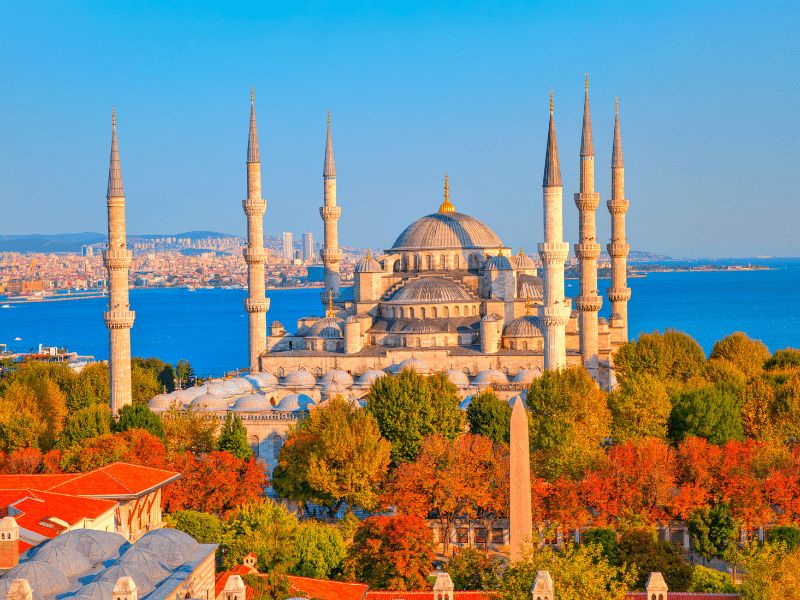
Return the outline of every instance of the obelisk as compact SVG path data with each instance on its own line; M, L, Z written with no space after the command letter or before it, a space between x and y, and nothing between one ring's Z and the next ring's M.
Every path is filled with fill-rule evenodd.
M510 422L510 554L511 560L517 560L522 557L525 545L531 541L532 529L531 494L528 418L522 397L520 394L511 401L512 410Z

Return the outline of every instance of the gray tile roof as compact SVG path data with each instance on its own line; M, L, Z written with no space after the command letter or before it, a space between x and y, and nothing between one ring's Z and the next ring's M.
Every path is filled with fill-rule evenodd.
M260 156L257 133L256 121L254 109L254 102L251 101L251 110L249 132L248 147L247 162L252 163L260 163Z
M124 196L123 183L121 175L121 171L115 123L112 132L112 141L110 161L109 174L107 193L107 197L119 197Z
M581 141L580 156L594 156L592 138L588 90L587 88L585 96L585 99L582 134Z
M615 120L614 137L612 155L612 168L619 167L624 167L622 147L621 146L621 137L620 133L618 111Z
M543 183L543 187L549 187L562 186L562 182L558 154L553 114L551 110L544 172Z

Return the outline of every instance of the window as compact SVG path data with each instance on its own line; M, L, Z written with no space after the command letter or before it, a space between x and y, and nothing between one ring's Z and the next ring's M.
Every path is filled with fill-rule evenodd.
M432 316L433 318L437 318L437 309L438 308L434 307L432 309Z
M449 309L446 305L444 308L443 306L443 316L444 318L448 318L449 316Z
M502 528L492 528L492 543L498 545L504 544L504 534Z
M420 317L421 319L425 319L426 317L426 312L424 307L420 308Z
M415 317L415 313L413 308L410 308L409 311L409 318L413 319Z
M469 314L469 308L468 306L464 306L463 309L463 316L468 316Z
M477 310L475 306L473 306L471 312L472 316L476 316L476 312Z
M456 306L454 308L454 315L455 317L459 317L460 316L459 312L459 308L460 307Z
M454 257L453 262L453 268L455 269L459 269L460 267L460 257L457 253Z
M446 257L443 255L440 256L439 264L439 268L443 270L447 269L446 268Z
M469 544L469 529L464 527L456 528L457 543L462 544Z
M488 531L484 528L475 528L475 544L480 547L485 547L487 543L488 539Z
M420 260L418 255L414 255L413 258L413 269L415 270L419 270L419 268Z
M399 318L403 318L404 316L404 311L402 307L398 308Z
M528 342L523 342L523 350L528 350Z
M421 347L421 340L418 336L418 338L416 338L416 345L417 347Z
M272 443L273 457L277 459L280 453L281 449L283 445L283 439L279 435L275 434L272 439Z
M401 258L401 270L406 271L407 269L407 259L405 255L404 254Z
M427 255L426 258L426 266L427 270L432 270L433 268L433 260L431 255Z
M407 346L407 338L403 337L402 342L402 346L405 347Z
M372 335L374 336L371 336L371 345L376 345L376 336Z
M293 345L291 341L288 342L289 348L289 350L292 350L292 347Z

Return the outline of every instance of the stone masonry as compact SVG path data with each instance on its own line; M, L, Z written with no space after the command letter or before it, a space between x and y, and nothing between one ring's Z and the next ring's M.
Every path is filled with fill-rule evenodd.
M320 214L324 222L324 244L320 252L321 257L324 267L324 289L321 295L322 304L327 306L329 299L337 300L340 294L340 285L339 266L342 256L338 246L338 223L341 213L341 208L336 205L336 172L332 145L330 125L330 112L328 112L328 126L323 175L324 183L324 206L320 208Z
M611 278L611 287L607 289L607 296L611 303L611 312L612 320L616 314L622 322L623 332L623 341L628 341L628 328L627 303L631 296L631 290L627 286L627 271L626 260L629 253L629 245L626 240L625 219L629 204L624 192L624 166L618 112L618 101L615 105L616 114L612 158L612 199L606 202L612 218L612 229L611 242L607 246L608 253L611 258L612 267Z
M529 446L528 418L521 393L512 400L512 410L510 422L510 550L511 560L518 560L522 557L525 545L531 541L532 529L531 488Z

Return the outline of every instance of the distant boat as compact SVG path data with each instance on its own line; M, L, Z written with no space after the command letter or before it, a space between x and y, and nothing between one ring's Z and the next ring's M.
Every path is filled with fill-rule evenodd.
M17 337L16 336L15 341L21 341L21 338Z
M186 286L186 289L191 292L195 291L195 288L192 286Z
M2 305L2 308L10 308L10 305L6 304Z

